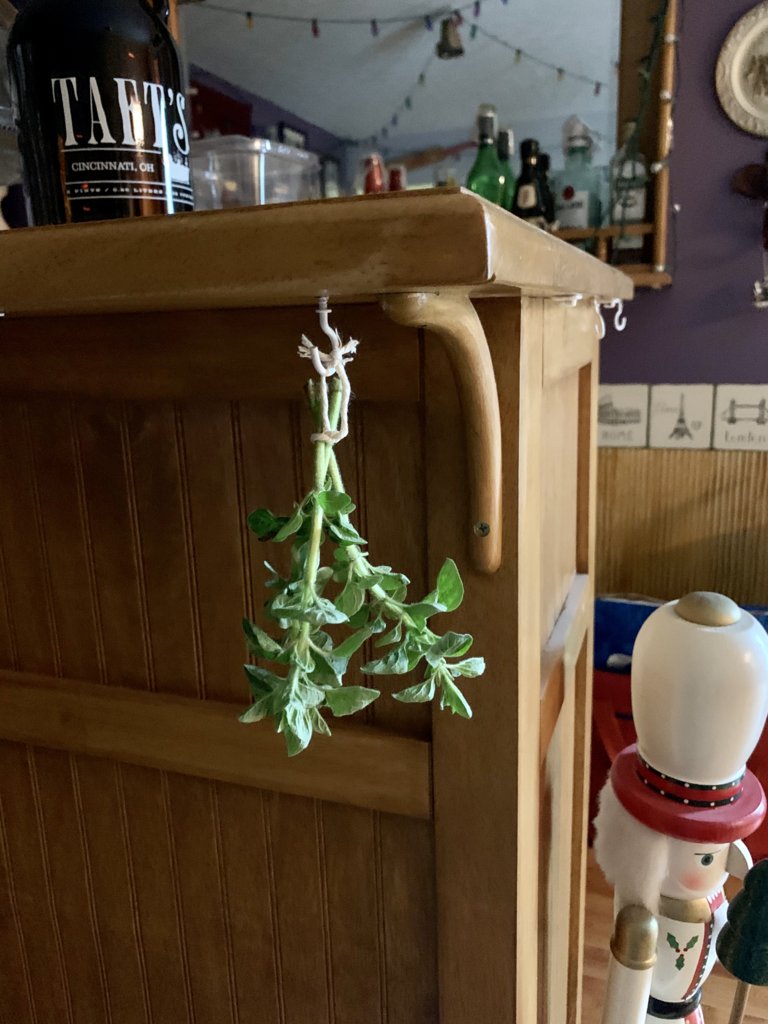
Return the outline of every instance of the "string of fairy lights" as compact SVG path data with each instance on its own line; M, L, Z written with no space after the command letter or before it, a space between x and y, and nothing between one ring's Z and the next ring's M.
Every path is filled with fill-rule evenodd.
M446 18L458 28L465 25L465 16L470 19L468 35L471 41L480 36L508 50L512 55L513 64L528 62L552 72L559 83L568 79L590 85L596 97L608 86L606 81L590 77L545 59L485 29L479 21L484 6L490 6L489 0L473 0L448 10L427 12L403 16L365 17L315 17L256 10L242 10L204 0L200 4L201 8L241 19L247 29L252 29L258 21L291 23L306 26L314 38L319 39L325 26L367 26L372 36L377 37L385 26L410 25L421 26L426 33L433 33ZM413 108L419 89L426 85L428 72L437 58L435 48L431 46L431 52L413 83L377 133L361 138L342 140L349 145L377 144L381 140L387 140L391 132L398 128L402 116ZM509 0L500 0L502 5L508 5Z

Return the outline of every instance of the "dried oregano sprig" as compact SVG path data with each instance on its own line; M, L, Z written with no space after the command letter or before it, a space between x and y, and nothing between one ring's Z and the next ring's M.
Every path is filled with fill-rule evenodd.
M423 681L393 695L404 703L429 702L439 691L441 707L469 719L472 710L456 682L461 677L477 677L486 670L483 657L464 658L474 640L470 634L451 632L439 637L426 623L434 614L456 610L463 600L464 589L456 564L448 558L439 572L435 589L419 602L407 603L408 578L385 565L371 564L366 542L349 519L355 507L345 491L332 444L314 435L314 486L289 516L277 516L265 508L257 509L248 518L249 527L262 541L291 541L291 568L286 578L265 562L271 576L267 584L275 593L265 604L266 613L281 630L275 639L246 618L243 624L250 651L269 666L245 665L254 703L240 718L247 723L273 717L278 731L284 734L289 756L303 751L316 733L331 734L323 711L338 717L357 713L381 695L377 689L345 684L344 677L351 657L369 638L378 635L375 644L382 654L362 666L362 672L371 676L404 674L424 665ZM334 380L327 403L327 421L335 432L341 405L341 385ZM317 422L321 423L323 382L309 385L310 406ZM321 567L321 552L326 540L334 545L332 563ZM326 631L336 625L352 631L342 640Z

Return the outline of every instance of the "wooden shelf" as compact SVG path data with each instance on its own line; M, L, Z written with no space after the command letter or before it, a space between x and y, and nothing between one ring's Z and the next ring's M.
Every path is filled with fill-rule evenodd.
M502 294L546 295L575 292L603 299L632 298L632 284L624 274L462 189L436 189L245 209L29 229L3 233L0 242L0 306L7 316L148 312L174 310L246 308L315 302L319 287L327 290L335 302L372 301L388 294L458 289L471 296Z
M613 225L600 228L568 228L560 229L554 232L555 236L566 241L571 241L593 239L606 239L624 236L644 236L651 235L654 229L652 223L643 223L639 224Z
M654 232L654 225L649 223L626 225L611 225L601 228L589 228L583 229L573 228L561 229L553 233L557 238L570 243L587 240L596 240L596 258L603 262L609 262L608 244L610 240L624 236L652 236ZM651 264L619 264L615 267L631 278L636 288L649 288L657 290L672 285L671 273L654 270Z

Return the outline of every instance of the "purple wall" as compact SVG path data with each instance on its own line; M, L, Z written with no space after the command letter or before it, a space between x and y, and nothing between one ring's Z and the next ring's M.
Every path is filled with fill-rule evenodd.
M307 149L321 155L333 156L340 160L343 156L343 140L331 133L303 119L268 100L247 91L195 65L189 67L189 78L207 86L251 107L251 126L253 135L262 136L268 127L284 122L307 135Z
M670 226L670 255L674 284L662 292L640 291L628 308L628 327L622 335L609 330L602 352L602 380L607 383L759 383L768 382L768 310L758 311L751 306L752 283L762 275L760 239L762 213L759 203L731 193L729 183L734 171L744 164L763 160L768 141L745 134L729 121L720 107L713 83L718 50L736 20L755 5L755 0L686 0L680 47L680 78L675 113L675 143L671 161L672 201L682 207Z

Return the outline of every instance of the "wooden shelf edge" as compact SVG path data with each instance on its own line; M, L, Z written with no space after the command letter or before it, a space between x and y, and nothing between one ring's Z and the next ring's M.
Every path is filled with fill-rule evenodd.
M672 275L668 272L664 271L656 271L647 265L629 265L620 266L621 270L630 277L636 288L647 288L658 290L672 285L673 281Z
M378 301L386 294L450 289L547 295L572 290L600 298L631 297L627 282L617 272L463 189L438 189L226 210L5 231L0 240L0 307L9 318L244 308L314 304L323 290L336 302Z
M567 241L597 238L614 238L622 236L645 236L653 233L654 227L653 223L637 223L639 224L616 225L610 225L600 228L569 228L559 229L553 232L553 236Z
M236 705L10 671L0 671L0 739L102 758L229 783L261 788L403 816L426 819L431 817L431 743L364 726L332 723L333 738L316 738L305 752L293 758L287 758L283 738L275 733L270 721L246 726L237 721L241 708Z

